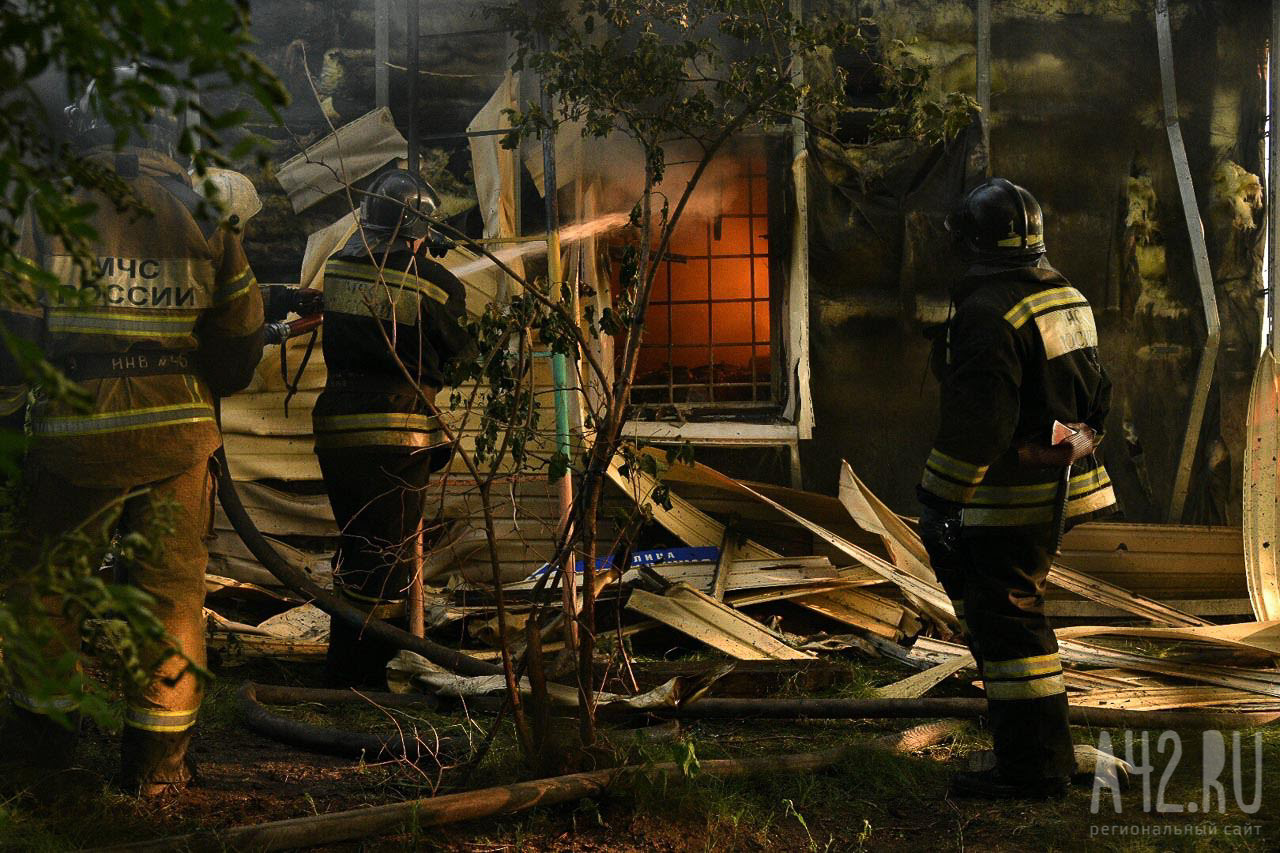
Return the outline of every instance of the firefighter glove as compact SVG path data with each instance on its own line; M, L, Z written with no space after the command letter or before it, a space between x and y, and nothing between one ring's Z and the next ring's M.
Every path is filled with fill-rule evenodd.
M961 529L961 519L960 508L954 505L943 507L934 500L923 505L919 525L920 535L932 562L938 564L954 553L958 548Z
M450 250L456 247L456 243L432 228L428 232L425 239L426 245L431 256L437 258L444 258Z
M1034 468L1051 467L1064 467L1074 463L1090 455L1095 451L1101 440L1095 430L1083 423L1071 423L1065 425L1075 430L1074 434L1057 444L1053 445L1029 443L1019 446L1017 451L1019 463L1022 467Z

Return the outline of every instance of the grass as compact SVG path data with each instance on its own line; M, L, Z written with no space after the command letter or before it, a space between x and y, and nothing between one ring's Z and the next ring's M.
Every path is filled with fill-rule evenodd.
M1280 729L1261 731L1264 774L1261 810L1250 816L1234 805L1227 760L1228 813L1157 813L1152 810L1157 787L1171 805L1202 801L1200 734L1183 733L1180 761L1160 788L1169 753L1155 753L1159 732L1151 736L1154 772L1147 804L1140 781L1123 794L1118 816L1105 789L1094 813L1091 788L1077 788L1061 803L991 803L956 801L946 798L947 777L971 751L989 747L987 734L972 726L951 742L912 756L895 755L870 743L887 729L869 721L704 721L685 726L674 740L639 741L630 733L608 730L607 746L592 754L601 765L683 762L690 770L685 776L640 775L600 798L444 828L418 828L399 837L367 841L360 849L529 850L795 850L800 851L1013 850L1198 851L1217 850L1260 851L1277 849L1280 827L1275 806L1280 798ZM234 711L234 692L244 677L281 682L314 681L315 674L293 665L280 673L267 664L262 671L239 669L211 686L203 708L201 741L213 750L213 771L222 768L221 787L203 794L204 803L139 804L106 789L69 810L48 811L15 799L0 801L0 849L51 850L316 813L429 795L435 780L396 764L357 766L341 760L317 758L259 742L241 730ZM834 746L850 747L850 758L837 767L811 774L766 773L749 777L717 778L697 772L697 761L806 752ZM372 707L300 705L273 709L278 713L314 724L366 731L390 731L389 713L405 727L458 726L458 716L428 712L386 712ZM506 729L467 784L470 789L506 783L532 775ZM850 663L848 683L832 692L856 696L902 676L896 665ZM108 774L116 759L112 737L88 738L83 762ZM1097 745L1102 732L1074 729L1078 741ZM1245 800L1253 793L1252 755L1245 762ZM1113 748L1123 750L1123 734L1111 732ZM561 731L567 750L572 740L571 722Z

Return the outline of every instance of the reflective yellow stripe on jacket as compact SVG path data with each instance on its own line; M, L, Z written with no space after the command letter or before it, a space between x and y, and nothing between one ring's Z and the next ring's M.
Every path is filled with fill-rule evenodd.
M43 416L40 405L33 414L33 434L44 437L68 437L130 431L144 428L214 421L214 413L212 405L206 402L192 402L173 405L104 412L86 415Z
M1035 317L1046 312L1070 306L1088 307L1089 303L1075 287L1066 286L1044 290L1022 299L1004 314L1004 318L1014 329L1018 329Z
M257 280L248 266L244 270L234 276L228 281L219 286L213 297L213 305L222 306L250 293L257 284Z
M448 302L448 294L439 286L411 274L387 269L379 270L372 266L331 259L325 266L325 310L335 312L394 321L402 325L417 326L421 308L419 299L424 296L442 305Z
M934 448L927 459L921 484L927 491L944 499L959 503L967 503L975 490L987 473L989 466L980 466L965 462Z
M963 523L968 526L1020 526L1053 523L1058 482L1036 484L1009 486L980 486L974 490L971 502L962 509ZM1071 518L1103 509L1114 504L1116 500L1109 476L1103 466L1072 476L1069 486L1066 517Z
M55 713L68 714L79 709L80 703L78 698L69 694L54 694L41 698L37 698L15 687L10 687L8 694L10 701L17 706L33 713L44 715Z
M438 416L391 412L341 415L313 415L313 428L317 450L375 446L391 446L417 448L427 448L444 444L446 440Z
M184 345L193 334L199 317L199 311L174 312L164 315L144 309L51 308L47 317L47 328L51 333L69 335L95 335L119 337L155 339L170 345Z

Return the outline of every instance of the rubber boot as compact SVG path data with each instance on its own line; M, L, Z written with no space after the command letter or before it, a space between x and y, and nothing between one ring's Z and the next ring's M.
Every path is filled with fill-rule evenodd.
M1068 792L1069 776L1026 779L1007 778L998 768L980 771L959 771L952 776L948 793L954 797L993 800L1056 800L1065 798Z
M153 732L126 725L123 733L121 749L121 789L128 794L146 798L181 790L191 783L193 776L187 752L193 733L192 728L182 732Z
M367 687L386 688L386 665L396 655L397 647L371 637L367 632L352 627L334 617L331 621L329 644L326 656L326 683L332 687Z

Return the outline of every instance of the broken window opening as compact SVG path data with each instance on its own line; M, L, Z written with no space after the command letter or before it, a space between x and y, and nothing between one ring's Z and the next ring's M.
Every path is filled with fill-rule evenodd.
M736 156L705 195L706 201L683 214L660 266L647 313L646 328L629 402L655 416L669 415L671 406L691 414L703 409L725 414L734 410L759 414L779 407L777 296L776 277L771 269L769 176L764 153ZM612 285L618 286L616 267Z

